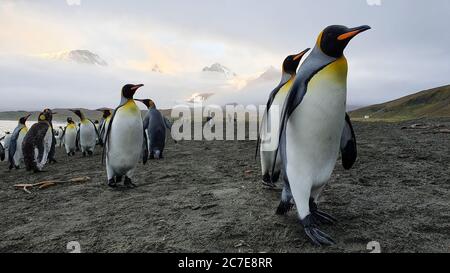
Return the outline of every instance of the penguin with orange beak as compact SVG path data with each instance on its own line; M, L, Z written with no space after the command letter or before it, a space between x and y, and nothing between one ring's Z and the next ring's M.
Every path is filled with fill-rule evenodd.
M109 122L106 133L103 156L106 161L106 168L109 186L114 188L124 177L124 185L129 188L136 187L132 180L135 168L139 161L141 156L144 164L147 162L148 156L147 138L144 129L141 111L134 101L134 96L137 91L144 84L133 85L135 84L127 84L122 88L121 95L121 100L119 105L115 110Z
M320 34L314 49L301 65L285 103L282 111L279 135L279 153L281 157L284 186L280 204L276 213L282 215L289 211L294 202L301 222L308 237L316 245L330 245L335 243L333 239L319 229L319 224L332 224L337 220L330 215L318 209L318 198L329 181L337 160L340 150L342 154L344 167L349 168L353 165L356 159L356 139L350 120L346 114L347 86L347 79L348 67L344 52L351 39L363 32L369 30L370 26L362 26L353 28L337 25L333 25L324 29ZM272 169L276 168L274 163Z

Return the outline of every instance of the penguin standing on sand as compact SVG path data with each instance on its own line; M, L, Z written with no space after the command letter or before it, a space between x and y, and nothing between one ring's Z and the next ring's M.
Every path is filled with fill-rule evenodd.
M122 88L121 95L121 101L110 120L105 140L104 153L104 157L106 160L106 168L108 180L108 185L115 188L124 176L124 182L125 186L130 188L135 186L132 181L135 168L142 154L143 163L146 164L148 157L147 137L145 133L140 109L136 104L133 97L137 90L143 86L142 84L137 85L127 84Z
M347 79L348 66L343 52L351 39L364 31L369 30L369 26L350 28L343 26L334 25L328 27L320 34L315 47L311 53L301 66L283 108L279 139L279 146L283 167L283 178L285 183L280 204L277 210L277 214L284 214L291 209L294 200L302 224L307 235L315 245L327 245L334 244L333 239L318 228L319 224L324 223L333 224L336 220L331 216L317 209L318 198L329 180L336 163L340 148L345 167L351 167L356 159L356 142L350 121L346 115Z
M56 158L55 160L56 150L56 140L55 133L53 129L53 125L52 120L53 122L53 116L58 113L53 112L51 109L44 109L43 113L44 112L45 114L46 112L49 117L49 122L52 129L52 142L51 149L48 156L48 160L50 164L53 163L57 163Z
M15 129L11 137L10 145L9 150L9 164L10 162L9 168L10 170L14 168L19 169L22 165L23 167L24 161L22 147L23 141L28 131L26 124L26 122L31 115L31 114L26 116L19 119L18 125Z
M281 114L281 111L288 93L295 78L299 64L302 58L310 49L308 47L307 49L298 54L288 56L284 61L282 67L282 77L280 82L276 88L271 92L262 121L261 125L259 138L257 144L256 155L260 149L260 154L263 184L272 187L276 186L273 184L278 181L281 170L281 161L278 156L273 177L270 173L276 157L275 152L278 147L278 142L279 128L273 128L277 125L271 125L271 119L275 118L278 125ZM276 106L276 111L273 110L272 106ZM277 115L274 118L273 115Z
M108 127L112 114L110 109L100 109L96 110L99 111L103 112L103 115L101 121L100 120L99 131L100 137L103 143L105 142L105 138L106 132L108 129Z
M84 158L87 155L92 156L97 143L97 139L100 140L99 134L94 123L90 119L86 118L84 114L79 110L69 110L74 113L79 117L81 121L78 134L79 134L79 144Z
M152 100L148 99L141 100L135 99L141 102L148 107L148 111L144 119L144 130L146 130L148 138L150 159L162 159L166 140L166 129L170 129L170 128L166 120L159 110L157 109L155 104Z
M24 159L25 166L27 171L41 172L43 168L47 162L48 156L51 149L52 141L52 129L49 122L51 118L48 112L41 112L38 117L38 123L35 124L30 128L23 141L22 148Z
M64 129L61 137L62 141L64 144L65 149L68 156L74 156L75 154L77 142L77 127L75 123L71 117L67 117L67 125Z

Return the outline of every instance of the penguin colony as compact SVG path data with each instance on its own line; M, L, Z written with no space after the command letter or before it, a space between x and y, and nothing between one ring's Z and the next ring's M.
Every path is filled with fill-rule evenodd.
M365 31L370 30L369 26L350 28L338 25L333 25L324 29L319 35L314 47L301 65L301 60L311 50L308 48L297 54L289 55L282 64L282 74L281 81L270 94L262 121L256 151L256 157L259 151L262 173L262 181L265 186L274 187L281 177L283 188L280 202L275 214L284 215L295 206L301 223L308 238L315 245L330 245L336 242L319 228L321 224L334 224L337 220L332 216L318 209L318 200L324 188L328 183L340 152L344 169L351 169L357 158L356 137L349 117L346 113L347 85L348 64L343 52L352 38ZM145 165L148 159L162 159L166 138L166 129L170 129L170 124L156 107L154 101L147 99L134 99L134 95L143 85L126 84L121 91L120 102L114 111L105 108L96 110L103 113L102 120L94 122L90 120L79 110L71 110L79 119L78 125L71 117L67 118L67 125L56 130L52 126L52 118L55 113L48 109L39 114L37 123L28 129L26 123L30 115L20 118L18 125L12 134L7 134L4 146L0 144L0 161L8 157L10 170L25 167L27 171L41 172L47 163L56 163L55 148L57 144L65 149L67 156L74 156L79 150L84 157L93 155L96 145L104 146L102 160L105 164L107 176L107 185L115 189L122 180L125 187L132 188L136 186L133 182L133 177L137 164L141 161ZM143 120L136 101L143 103L148 110Z

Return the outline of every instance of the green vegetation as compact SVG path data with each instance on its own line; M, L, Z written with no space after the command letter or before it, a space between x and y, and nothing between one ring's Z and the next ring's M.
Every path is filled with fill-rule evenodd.
M371 106L355 110L350 113L351 117L356 120L373 121L401 121L422 118L427 118L450 117L450 85L440 87L424 91L385 103ZM364 117L370 117L368 119Z

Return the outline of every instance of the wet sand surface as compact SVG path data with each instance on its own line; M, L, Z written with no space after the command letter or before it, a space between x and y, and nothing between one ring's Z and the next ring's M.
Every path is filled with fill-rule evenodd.
M322 230L332 236L337 242L336 246L318 248L311 245L305 235L294 210L283 216L275 215L282 189L267 189L261 185L259 161L254 160L255 141L196 141L168 142L165 159L138 166L134 182L139 186L134 189L111 189L106 186L106 176L101 161L101 151L98 147L93 158L82 158L80 153L70 159L58 148L58 164L45 166L47 172L35 175L21 170L8 172L6 162L0 163L0 220L0 252L68 252L66 246L69 241L79 241L82 252L367 252L367 242L378 241L383 252L450 252L450 134L446 133L450 126L450 119L420 121L425 127L409 127L416 122L396 123L355 123L360 157L352 170L346 171L338 164L329 184L321 198L320 209L338 218L339 222L333 226L322 226ZM83 184L66 184L40 190L34 188L31 194L13 188L15 183L32 183L53 179L67 179L88 176L93 180Z

